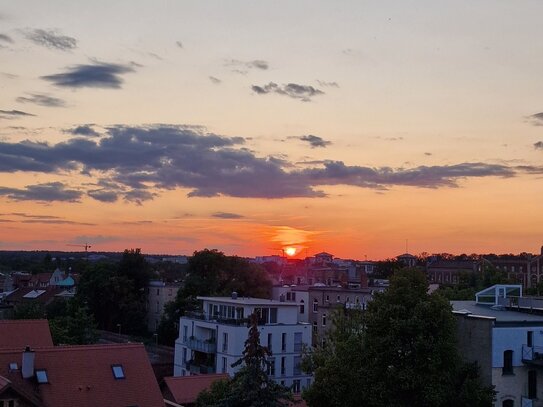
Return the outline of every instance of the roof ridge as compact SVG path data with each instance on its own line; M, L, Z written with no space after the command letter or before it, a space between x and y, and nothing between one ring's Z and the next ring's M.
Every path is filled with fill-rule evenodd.
M32 347L32 350L38 350L41 352L57 352L65 350L83 351L93 349L104 349L133 348L137 348L144 347L143 343L119 343L99 344L77 345L43 346L45 347ZM0 354L19 352L24 351L24 348L0 348Z

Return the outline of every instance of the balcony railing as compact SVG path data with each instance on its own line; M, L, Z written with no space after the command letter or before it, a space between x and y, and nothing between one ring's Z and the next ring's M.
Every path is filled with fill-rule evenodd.
M522 345L522 358L523 362L527 362L543 366L543 346L532 346Z
M194 338L187 338L184 342L189 349L197 351L207 353L216 353L217 349L216 341L203 340Z
M184 316L188 318L219 323L222 324L238 326L247 326L250 322L249 318L229 318L216 315L210 315L203 312L194 311L192 312L186 312ZM257 325L265 325L265 320L259 320Z
M190 371L191 374L211 374L215 373L215 368L212 366L210 366L202 364L197 364L193 362L195 361L189 361L185 362L185 368Z

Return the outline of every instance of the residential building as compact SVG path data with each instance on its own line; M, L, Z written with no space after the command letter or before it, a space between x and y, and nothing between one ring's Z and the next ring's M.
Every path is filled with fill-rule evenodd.
M4 406L39 407L92 407L101 406L124 407L130 406L147 407L159 407L165 405L143 345L139 344L109 344L103 345L69 346L0 350L0 400Z
M298 321L298 304L257 298L242 298L233 293L231 297L197 297L203 303L202 312L187 314L180 319L179 334L175 347L174 376L217 373L227 373L232 377L239 368L231 365L241 358L245 342L248 336L248 317L255 312L259 317L259 328L261 344L271 350L270 363L268 375L281 384L291 387L296 394L311 384L311 376L304 373L301 369L302 350L311 343L311 329L310 324Z
M167 303L175 300L178 291L180 287L180 284L172 283L168 283L161 281L151 280L147 287L147 323L149 332L156 332L160 323L160 321L164 312L164 308Z
M495 406L504 407L516 406L523 407L543 407L543 300L522 296L522 285L496 285L477 293L476 301L450 301L457 319L459 351L467 361L476 361L480 368L480 373L484 384L494 385L497 392Z
M215 381L222 380L229 380L229 374L207 374L205 375L182 376L174 377L165 377L162 383L161 388L164 399L168 406L168 402L175 403L184 407L189 407L194 405L200 392L208 390Z
M277 301L297 304L298 308L298 321L308 323L309 321L309 297L308 288L311 286L305 285L300 286L294 285L280 285L272 287L272 299Z
M24 349L27 345L33 348L40 347L49 347L53 346L53 343L48 322L46 319L41 319L37 320L0 320L0 349Z

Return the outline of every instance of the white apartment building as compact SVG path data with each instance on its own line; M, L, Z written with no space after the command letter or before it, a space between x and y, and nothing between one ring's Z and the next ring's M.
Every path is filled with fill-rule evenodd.
M302 349L311 345L311 324L298 321L298 304L265 299L251 298L242 298L233 293L232 297L198 297L203 303L202 312L188 314L180 318L179 335L175 345L174 368L174 376L215 373L226 373L233 376L240 366L233 368L232 364L241 358L249 329L247 324L249 315L256 313L259 317L260 344L269 348L272 352L268 374L281 384L291 387L295 393L310 385L312 376L301 371Z
M164 310L165 305L169 302L175 300L178 291L181 286L178 284L166 283L162 281L152 280L148 282L147 291L147 324L149 332L156 332L161 320Z
M476 301L450 301L457 319L459 349L464 358L469 361L477 361L480 368L481 380L488 385L494 385L497 393L494 407L543 407L543 300L532 297L522 297L522 285L495 285L476 294Z

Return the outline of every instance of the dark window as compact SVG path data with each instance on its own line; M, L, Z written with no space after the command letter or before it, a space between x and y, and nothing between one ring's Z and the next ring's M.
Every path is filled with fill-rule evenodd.
M300 310L300 314L304 314L305 312L305 307L304 302L302 299L300 302L299 308Z
M281 345L281 349L283 352L286 351L286 335L287 335L286 333L282 333Z
M505 350L503 354L503 368L502 373L505 374L513 374L513 351L511 350Z
M502 407L514 407L514 400L505 400L504 402L503 400Z
M125 377L124 370L122 366L123 365L112 365L112 371L115 379L124 379Z
M270 323L277 323L277 308L270 308Z
M529 370L531 371L528 371L528 398L531 399L536 399L537 397L537 371L533 370Z
M533 345L533 331L527 331L527 345L528 347L532 347Z

